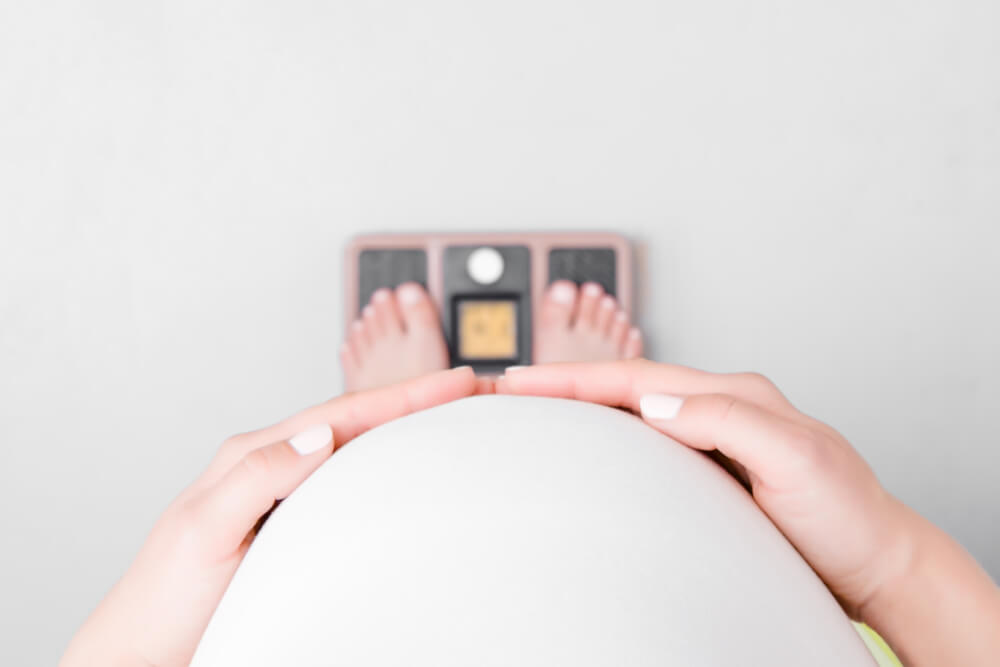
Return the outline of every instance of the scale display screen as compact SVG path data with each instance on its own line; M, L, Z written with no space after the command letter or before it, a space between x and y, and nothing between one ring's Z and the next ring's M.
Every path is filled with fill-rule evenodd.
M516 299L486 299L467 298L457 301L457 353L463 360L493 360L514 359L518 358L517 303Z

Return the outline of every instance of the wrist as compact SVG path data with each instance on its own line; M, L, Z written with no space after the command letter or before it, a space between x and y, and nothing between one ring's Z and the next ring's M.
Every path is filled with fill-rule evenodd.
M111 667L147 667L152 664L135 646L134 618L128 618L120 608L120 598L122 591L122 582L119 582L107 597L97 608L73 637L59 663L59 667L70 667L98 665L107 665Z
M887 550L887 569L885 578L859 608L859 618L882 636L905 664L917 667L928 665L955 664L974 666L995 664L995 657L1000 651L1000 637L995 633L1000 624L1000 590L970 554L948 535L912 510L897 502L901 508L892 545Z

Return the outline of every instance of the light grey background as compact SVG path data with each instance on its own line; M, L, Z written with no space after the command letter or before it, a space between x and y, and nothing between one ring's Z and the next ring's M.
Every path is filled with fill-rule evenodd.
M5 502L0 518L0 664L53 664L74 630L128 564L160 510L200 470L224 436L268 423L341 390L336 354L342 328L339 253L351 234L372 230L615 229L634 237L642 253L640 317L653 357L713 370L756 370L771 376L802 409L839 427L870 461L888 488L955 535L997 576L1000 572L997 407L1000 401L1000 53L1000 6L991 0L687 2L317 2L44 2L5 0L0 5L0 475Z

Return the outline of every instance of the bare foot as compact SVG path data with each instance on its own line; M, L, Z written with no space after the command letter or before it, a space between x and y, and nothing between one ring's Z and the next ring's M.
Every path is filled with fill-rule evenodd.
M613 297L606 295L602 287L595 283L586 283L579 289L570 281L560 280L550 285L545 294L535 335L535 363L570 361L606 361L636 358L642 354L642 342L639 330L631 326L627 316Z
M345 378L346 391L351 392L391 384L405 379L448 368L449 358L437 311L425 290L415 283L407 283L396 288L395 292L384 287L374 292L371 301L362 311L361 317L353 323L348 340L341 348L341 360Z

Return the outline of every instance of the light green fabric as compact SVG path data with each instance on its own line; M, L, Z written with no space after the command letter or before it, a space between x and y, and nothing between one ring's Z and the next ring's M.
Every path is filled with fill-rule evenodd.
M879 667L902 667L902 664L892 651L886 642L872 629L869 626L855 622L854 626L873 655L878 663Z

